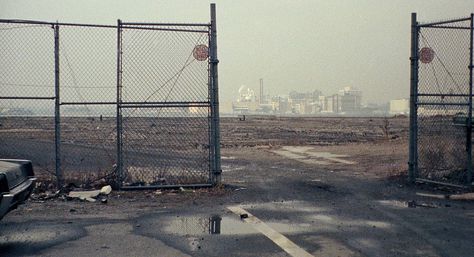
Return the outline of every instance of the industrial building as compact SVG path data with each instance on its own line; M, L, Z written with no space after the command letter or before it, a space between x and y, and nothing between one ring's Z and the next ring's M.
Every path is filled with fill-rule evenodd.
M362 91L353 87L344 87L335 94L328 96L324 96L320 90L307 91L307 92L290 91L288 96L271 96L264 93L263 81L261 78L259 92L257 96L255 91L244 85L239 88L239 94L236 100L232 102L232 110L234 114L258 113L265 114L285 114L304 115L327 114L346 114L356 113L360 111L362 107Z
M396 99L390 101L390 105L389 110L390 114L408 114L409 112L409 99Z

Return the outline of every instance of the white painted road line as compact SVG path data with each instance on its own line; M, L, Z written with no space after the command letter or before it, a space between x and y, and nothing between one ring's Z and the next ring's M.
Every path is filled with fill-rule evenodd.
M230 206L226 208L240 216L246 214L248 217L243 220L246 222L252 224L255 229L264 235L271 240L286 252L290 255L294 257L315 257L294 243L286 237L275 230L244 209L238 206Z

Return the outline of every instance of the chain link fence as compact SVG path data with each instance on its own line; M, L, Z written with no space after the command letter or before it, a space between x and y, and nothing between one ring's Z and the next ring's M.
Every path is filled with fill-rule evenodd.
M0 23L0 116L0 158L30 159L36 164L36 169L43 179L52 179L55 173L54 154L55 129L54 124L54 46L54 31L50 25L38 24L16 24Z
M412 90L412 116L411 127L412 135L411 164L412 177L420 180L457 185L469 185L472 181L472 80L472 17L469 18L422 24L415 23L412 41Z
M217 89L217 56L213 54L212 33L215 23L214 18L210 24L170 24L120 23L116 26L110 26L11 20L0 20L0 142L0 158L10 158L29 159L33 161L37 175L44 180L55 181L59 184L72 183L78 186L89 187L111 184L121 187L150 187L198 185L211 185L217 182L220 169L215 163L220 158L215 146L219 143L215 119L218 112Z
M116 113L115 109L116 91L116 28L108 27L60 26L59 31L60 63L60 80L61 118L60 122L61 140L61 170L65 180L71 182L87 186L97 184L113 183L116 160Z
M121 33L121 103L123 138L123 164L125 185L134 186L173 184L203 184L208 183L210 164L209 152L210 138L209 73L209 64L207 60L207 47L209 43L209 25L196 26L160 26L136 24L124 24ZM202 57L196 55L203 49L206 51ZM137 87L144 88L138 92Z

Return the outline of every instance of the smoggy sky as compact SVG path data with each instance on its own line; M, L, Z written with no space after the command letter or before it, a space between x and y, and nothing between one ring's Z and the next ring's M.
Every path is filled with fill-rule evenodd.
M307 91L318 89L327 95L335 93L344 86L354 86L360 88L364 95L364 102L375 103L382 103L392 99L408 97L409 82L410 12L417 12L419 21L430 21L469 16L474 10L474 0L354 0L300 1L267 0L263 1L230 0L226 1L215 1L217 6L219 74L221 101L234 100L239 87L243 84L258 91L259 79L263 77L266 94L286 94L291 90ZM115 24L118 17L124 21L169 22L209 22L209 1L173 0L168 1L150 0L123 1L117 0L102 0L98 1L84 0L28 0L0 0L0 18L24 19L84 23Z

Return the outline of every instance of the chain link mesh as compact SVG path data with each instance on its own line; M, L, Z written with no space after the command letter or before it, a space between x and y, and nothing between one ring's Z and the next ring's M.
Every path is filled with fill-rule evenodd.
M39 177L51 180L55 171L54 138L54 31L50 25L12 24L0 23L0 98L0 146L0 158L29 159L33 161L35 170ZM42 97L51 99L24 99L27 98L39 98Z
M117 183L117 77L117 27L113 26L11 23L0 23L0 120L0 158L32 159L38 176L46 176L52 181L55 173L55 26L58 26L59 49L60 149L60 170L64 182L88 187L103 183ZM173 26L141 25L122 27L122 100L123 149L126 185L165 185L209 183L210 171L210 135L209 62L207 57L209 41L209 27L205 25ZM195 55L197 46L201 47L206 55L204 59Z
M418 177L431 180L459 184L464 184L466 180L466 173L468 162L467 142L468 135L467 130L469 111L469 64L470 30L465 28L470 28L470 20L445 24L445 28L433 27L419 27L419 47L420 51L418 93L418 130L417 134L418 144ZM423 51L430 51L434 54L432 60L422 58Z
M61 107L61 167L66 181L73 182L87 187L99 183L110 183L114 176L116 160L116 84L117 28L60 26L59 32L60 46L60 64L61 70L60 75L61 91L60 95L61 103L66 104ZM100 105L95 103L110 103Z
M135 186L140 185L165 185L209 183L210 160L209 135L209 119L208 59L198 60L194 55L196 46L204 45L206 50L209 43L208 27L166 26L141 26L137 29L123 28L122 33L122 100L125 104L122 109L123 139L123 164L125 175L125 185ZM127 108L127 103L133 103L133 107Z

